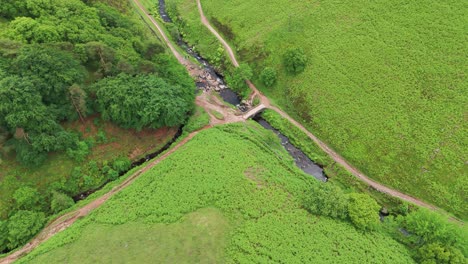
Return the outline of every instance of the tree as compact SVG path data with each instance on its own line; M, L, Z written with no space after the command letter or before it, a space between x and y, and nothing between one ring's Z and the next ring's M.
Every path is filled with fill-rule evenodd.
M87 97L86 93L79 85L75 84L69 88L69 97L71 102L79 117L83 124L84 122L84 117L86 114L87 110L86 101L86 97Z
M70 207L74 205L75 203L73 199L65 194L61 193L62 192L53 191L52 196L52 198L50 206L53 213L57 213Z
M9 219L7 227L8 229L8 248L13 249L25 243L42 228L43 224L45 220L45 215L41 212L36 212L24 210L21 210L17 212Z
M417 259L419 263L426 264L462 264L466 263L466 259L461 251L455 248L451 247L447 247L439 243L431 243L423 246L418 249L417 254Z
M339 187L328 183L326 184L317 184L313 186L309 195L307 196L305 205L308 210L315 214L327 216L334 218L344 219L347 217L348 205L348 198Z
M100 111L104 119L110 120L126 128L135 128L139 130L144 127L155 128L159 128L165 126L176 126L184 123L187 117L187 113L193 108L193 100L194 96L193 91L177 86L170 85L163 80L153 75L140 75L133 77L125 74L121 74L116 77L103 79L94 86L97 91L97 99Z
M46 105L52 104L57 105L69 105L68 97L66 94L70 86L76 83L82 83L84 79L85 75L84 69L74 57L70 53L40 45L29 45L22 48L17 58L13 61L14 69L21 76L31 81L36 89L42 97L43 101Z
M252 70L248 64L241 64L240 66L234 69L231 75L227 76L226 80L232 89L233 89L238 92L243 92L247 89L247 85L245 81L251 79L253 75L253 74Z
M289 73L296 74L303 72L307 64L307 58L302 48L289 48L284 55L284 64L286 68L286 69Z
M464 240L461 236L464 232L452 224L451 224L441 215L437 213L432 212L426 209L422 208L418 210L407 215L405 219L403 224L406 229L410 232L420 237L420 244L436 242L442 243L445 245L452 245L460 243Z
M18 189L14 192L13 197L15 201L16 208L23 210L33 210L38 209L40 198L41 197L37 189L31 187L25 186L23 186Z
M112 163L112 167L117 173L121 173L127 171L131 166L131 162L129 158L125 157L119 157Z
M271 87L272 86L276 83L277 79L277 74L275 69L270 67L266 67L262 72L260 76L260 77L262 81L267 87Z
M379 217L378 212L380 207L377 203L373 198L366 194L360 193L353 193L349 195L350 201L348 205L348 210L351 221L359 228L365 230L373 230L378 226L379 222Z

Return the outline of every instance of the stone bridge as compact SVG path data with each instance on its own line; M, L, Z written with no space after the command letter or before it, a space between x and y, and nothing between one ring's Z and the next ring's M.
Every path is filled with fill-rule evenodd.
M259 104L259 105L252 109L251 109L243 115L243 118L246 120L254 116L258 113L262 111L267 108L264 104Z

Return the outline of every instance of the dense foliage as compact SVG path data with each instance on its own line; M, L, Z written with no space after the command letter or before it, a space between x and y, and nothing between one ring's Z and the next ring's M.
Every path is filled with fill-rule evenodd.
M466 106L467 98L466 57L467 47L462 40L466 34L465 19L466 7L462 1L437 2L426 0L409 3L405 1L354 1L350 4L344 4L340 1L313 2L284 0L265 2L254 0L234 0L230 1L202 0L204 10L209 19L229 28L231 38L230 42L238 52L243 62L248 62L254 70L254 82L265 66L274 67L278 74L278 82L274 89L262 89L261 82L256 82L261 90L335 149L354 165L376 180L444 208L464 218L468 215L465 197L468 178L462 176L466 174L467 138ZM188 38L212 39L212 35L204 30L195 30L200 21L195 3L187 0L167 0L176 5L183 20L194 29L184 31ZM284 66L284 55L289 47L302 48L309 64L301 75L289 75ZM205 47L202 54L213 54L218 42L214 42L210 47Z
M125 74L121 74L113 78L106 78L96 83L95 88L100 111L104 119L108 119L126 128L135 128L140 130L144 127L157 128L165 126L176 126L184 122L188 112L193 109L194 91L183 89L179 86L170 85L160 78L153 75L139 75L134 77Z
M201 132L180 149L112 198L88 216L49 240L19 262L50 263L65 260L70 263L83 262L104 262L110 259L161 262L169 259L177 263L207 260L214 263L241 263L264 262L313 263L329 262L352 263L413 263L409 253L403 246L384 233L358 231L351 223L322 216L313 215L302 209L304 197L315 194L309 190L319 183L295 167L293 160L280 144L277 136L254 123L249 122L216 127ZM128 241L128 250L121 249ZM207 227L210 233L200 233ZM133 247L140 244L144 249ZM143 244L136 241L149 241Z
M307 58L302 48L290 48L285 52L283 60L284 60L284 65L286 69L289 73L296 74L300 73L304 71L307 64Z
M0 162L0 232L6 231L8 239L0 238L0 251L11 250L25 242L41 228L45 217L67 208L74 203L71 197L99 186L107 181L115 179L130 166L130 158L135 159L165 144L164 140L176 132L170 130L152 137L143 129L183 125L192 107L194 84L184 67L177 63L137 17L128 1L124 0L109 1L105 0L3 0L0 4ZM133 127L143 131L143 138L153 140L142 149L134 145L132 149L120 149L114 138L107 138L100 124L89 125L92 120L98 121L101 115L124 127ZM139 131L120 132L120 128L113 126L111 132L119 131L123 144L140 140Z

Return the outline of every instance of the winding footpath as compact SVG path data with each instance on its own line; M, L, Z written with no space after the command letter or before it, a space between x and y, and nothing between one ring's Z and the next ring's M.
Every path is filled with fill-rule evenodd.
M258 96L262 105L266 108L268 108L276 112L288 120L305 133L324 151L337 163L344 167L348 171L356 177L378 191L411 203L433 210L442 210L428 203L398 191L390 188L371 179L365 175L356 168L348 163L345 159L309 131L302 125L280 109L271 105L271 104L267 97L260 93L260 92L250 80L246 80L248 86L252 89L254 96ZM236 68L239 64L232 49L229 45L216 30L212 27L204 13L200 0L196 0L201 18L201 22L211 31L222 44L226 50L230 58L232 63Z
M183 146L200 132L217 125L244 121L251 117L248 113L243 116L239 116L235 112L209 93L204 93L196 98L196 104L204 108L210 116L210 125L191 133L169 150L134 173L121 183L105 194L82 207L66 214L56 219L45 227L39 234L26 245L7 256L0 259L0 264L7 264L12 263L21 257L30 252L38 246L56 234L66 229L79 219L86 216L95 209L99 207L116 194L131 184L143 174L157 165ZM324 151L333 158L335 162L339 164L359 179L378 191L414 204L434 210L441 210L436 207L420 200L385 186L372 180L350 164L342 157L291 117L280 109L272 105L266 96L260 93L253 83L247 79L247 84L252 90L252 94L251 98L258 97L261 103L249 112L255 113L266 108L273 110L288 120L300 129ZM166 35L162 28L138 0L132 0L135 4L149 21L157 28L160 35L178 61L185 66L191 75L195 77L198 75L200 68L182 56L173 45ZM240 66L230 46L210 24L203 12L200 0L197 0L198 7L200 14L202 23L214 34L223 45L228 53L232 63L236 67ZM217 120L210 112L210 110L218 111L224 115L224 120Z

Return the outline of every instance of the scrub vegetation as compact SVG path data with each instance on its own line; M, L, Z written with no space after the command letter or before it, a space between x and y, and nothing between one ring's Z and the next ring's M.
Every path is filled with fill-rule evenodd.
M467 137L466 106L468 91L466 59L467 47L464 43L466 33L466 5L461 1L437 2L427 0L409 3L405 1L354 1L350 4L339 1L296 1L284 0L264 2L255 0L202 0L203 9L212 23L236 49L242 61L254 68L253 79L263 92L305 125L366 174L382 183L437 205L465 219L468 214L466 203L466 189L468 179L466 175ZM185 25L199 25L200 18L195 16L196 8L193 0L167 0L169 4L175 5ZM203 35L205 31L195 31L188 27L183 27L187 39ZM217 44L200 51L210 58ZM277 74L277 80L271 83L269 75Z
M335 218L311 213L304 209L308 199L321 193L314 191L324 185L299 170L274 134L252 122L215 127L201 132L178 151L174 153L88 216L50 239L24 258L19 263L45 263L66 261L70 263L103 262L114 260L165 261L176 263L204 260L217 263L247 263L267 261L285 261L289 263L326 262L361 263L365 262L392 263L412 263L411 255L406 247L392 238L384 229L384 225L377 222L376 231L366 230L354 226L347 216ZM349 208L359 213L356 219L378 219L378 209L371 207L365 209L354 205L350 199ZM365 196L373 203L372 198Z
M0 4L0 145L0 219L1 225L0 253L12 250L29 240L43 225L49 216L67 208L74 204L72 197L100 186L108 181L113 180L130 168L131 162L159 149L171 139L179 127L185 123L193 107L195 84L185 70L164 48L137 17L128 1L34 0L6 0Z

